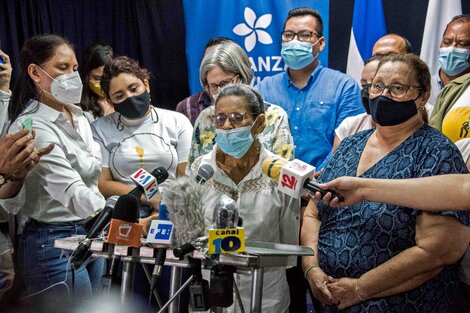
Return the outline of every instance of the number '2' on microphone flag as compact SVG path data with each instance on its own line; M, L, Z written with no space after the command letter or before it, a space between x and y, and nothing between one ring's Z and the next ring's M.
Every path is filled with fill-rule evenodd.
M364 63L366 61L372 56L372 49L376 41L387 33L386 28L384 12L382 2L382 0L355 0L354 4L353 19L350 40L347 65L347 74L354 78L356 81L360 82L360 78Z

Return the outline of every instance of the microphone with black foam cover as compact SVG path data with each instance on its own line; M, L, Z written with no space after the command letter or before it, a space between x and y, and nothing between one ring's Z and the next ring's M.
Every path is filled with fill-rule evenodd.
M214 173L214 170L211 165L207 164L204 164L199 167L195 180L196 179L197 184L206 184L204 183L212 177Z
M142 226L136 224L138 217L138 212L140 204L140 200L133 195L129 194L125 194L120 196L116 203L112 216L111 223L106 242L109 243L107 251L113 255L107 267L106 272L101 281L101 285L103 289L110 288L115 284L118 284L120 280L118 272L120 257L113 254L114 244L123 244L128 245L129 238L137 238L140 245L140 238L142 230ZM119 239L121 235L124 235L126 240ZM134 230L134 234L131 235L131 230ZM134 244L137 240L133 239ZM119 229L121 225L123 228ZM136 232L138 236L135 235Z
M99 234L105 227L109 222L111 218L113 210L116 205L118 200L118 196L112 196L106 200L106 203L104 208L98 215L95 219L95 221L88 232L85 238L79 245L74 252L71 261L72 267L75 269L79 268L83 263L83 262L91 256L91 252L89 250L92 242Z
M316 180L312 178L315 171L315 167L297 159L290 161L281 158L267 157L262 164L262 173L278 182L278 190L295 198L298 199L309 191L316 192L320 192L322 196L329 192L340 201L344 201L344 197L340 194L333 190L320 188Z
M143 226L138 223L140 200L133 195L127 194L121 196L118 200L119 206L116 207L113 213L109 230L106 242L116 244L135 247L140 247Z
M169 184L162 196L162 200L167 206L169 218L174 226L174 239L176 244L180 249L183 245L190 246L197 242L201 243L205 240L195 240L206 235L206 229L204 213L203 198L207 188L204 185L196 183L190 177L180 177Z

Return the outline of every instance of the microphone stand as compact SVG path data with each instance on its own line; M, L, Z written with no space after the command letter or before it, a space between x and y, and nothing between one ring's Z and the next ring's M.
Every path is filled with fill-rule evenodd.
M118 288L121 283L121 279L118 274L118 272L120 261L120 257L114 254L114 244L107 244L107 247L106 251L111 255L111 259L106 262L107 264L106 273L102 276L101 281L101 289L103 293L108 297L113 291L118 290Z

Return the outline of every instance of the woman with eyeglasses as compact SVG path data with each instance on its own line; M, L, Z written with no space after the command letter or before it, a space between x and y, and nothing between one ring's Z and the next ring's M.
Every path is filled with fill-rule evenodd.
M453 312L459 286L459 261L468 246L468 233L464 225L468 224L469 214L465 212L446 211L437 213L422 212L415 209L367 201L363 201L340 210L332 209L322 202L310 201L304 214L301 235L301 243L314 249L315 256L303 258L303 269L315 297L322 302L322 312L374 312ZM370 99L370 113L376 125L375 129L365 130L343 140L319 178L320 182L330 181L340 176L353 176L371 178L402 179L452 173L468 173L458 149L443 135L423 122L418 112L423 109L430 94L430 75L426 64L415 55L402 54L384 57L380 62L369 91Z
M227 41L213 47L207 51L200 65L200 81L206 93L210 95L214 104L219 94L220 88L228 84L241 84L250 85L253 78L250 62L246 53L239 45L231 41ZM265 122L266 126L259 138L262 145L270 151L287 159L292 159L294 155L293 145L293 141L289 125L287 114L281 107L273 104L265 103L266 108L265 117ZM210 152L214 145L216 136L214 122L213 124L214 106L212 105L201 112L194 125L194 130L188 163L189 166L197 157Z
M300 201L290 197L278 191L277 184L270 178L262 174L261 166L264 159L276 155L267 150L260 142L259 138L266 126L265 121L266 116L263 101L260 95L250 87L242 84L231 84L219 89L218 96L215 104L214 119L216 138L216 143L211 152L196 159L192 166L192 172L197 173L200 166L208 164L214 169L214 176L204 184L208 190L203 199L206 220L208 225L212 224L214 209L219 198L223 195L228 196L237 202L239 214L243 219L246 239L277 243L298 244ZM289 289L287 284L285 268L265 268L263 282L263 312L288 312L289 302ZM236 275L236 282L241 295L245 311L249 310L251 290L251 277L247 275ZM234 312L240 312L238 305L234 304Z
M347 137L357 133L360 131L370 129L375 127L375 123L370 115L369 100L369 91L379 63L382 57L383 56L373 56L365 62L361 75L361 100L366 112L361 114L345 118L335 130L335 136L333 144L332 151L336 150L342 140ZM420 115L424 123L428 124L428 115L426 110L419 110Z

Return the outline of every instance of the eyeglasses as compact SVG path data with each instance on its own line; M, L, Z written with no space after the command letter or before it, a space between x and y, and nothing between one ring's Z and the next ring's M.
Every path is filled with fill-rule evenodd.
M224 87L224 86L235 82L239 75L234 76L234 77L223 80L217 84L211 83L204 86L204 90L212 95L216 94L220 88Z
M217 114L213 116L213 120L214 122L216 127L222 127L225 123L227 117L233 126L237 126L241 125L245 118L249 115L253 115L253 113L241 112L232 112L227 115L220 113Z
M364 83L366 84L361 84L361 88L364 90L369 90L372 84L370 83Z
M309 31L304 30L299 32L285 31L282 32L282 41L285 42L292 41L297 35L298 40L303 42L307 42L310 41L313 36L314 35L318 37L320 37L318 34L310 31Z
M376 95L380 95L385 91L383 90L388 89L390 93L393 97L400 98L406 95L407 92L411 89L422 89L421 87L404 85L398 84L392 84L386 85L382 83L372 83L370 89L370 94L375 96Z

